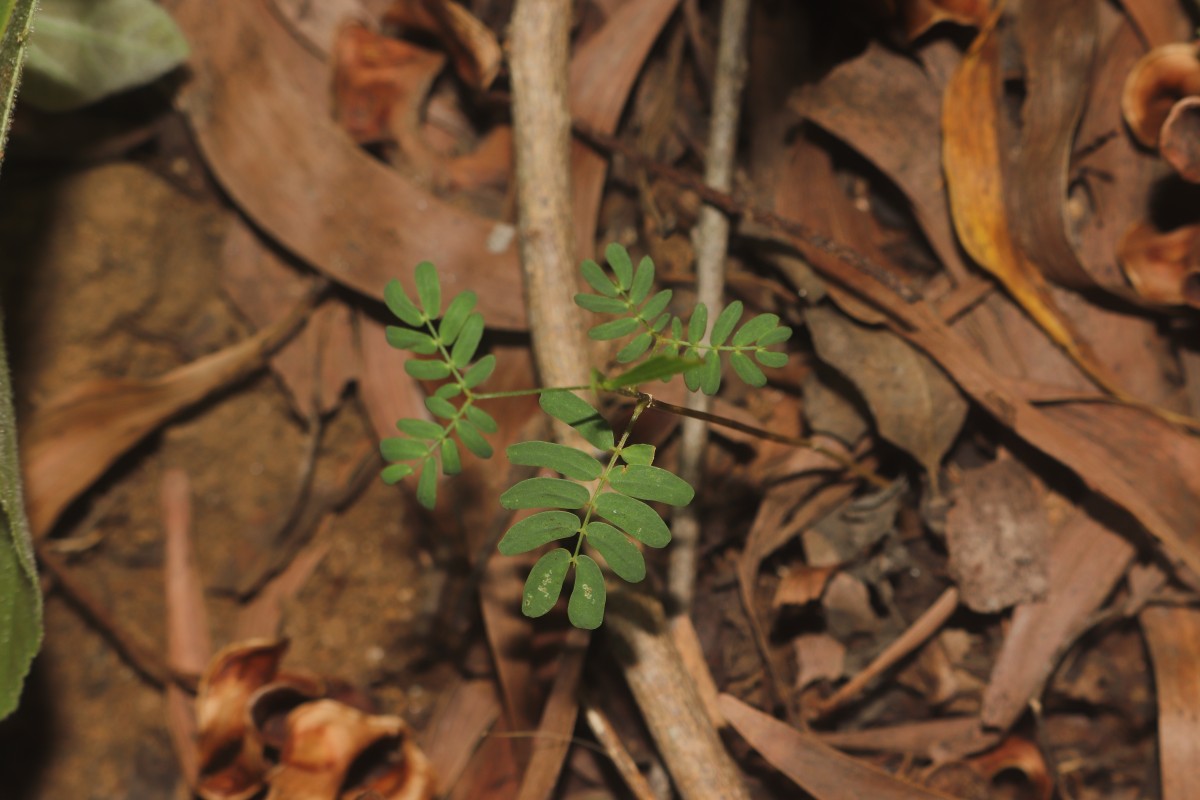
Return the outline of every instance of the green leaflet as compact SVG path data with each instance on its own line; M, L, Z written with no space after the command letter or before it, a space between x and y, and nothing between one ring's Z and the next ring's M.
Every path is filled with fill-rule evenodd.
M473 358L481 340L484 329L484 320L482 314L475 312L470 314L463 325L451 351L451 359L455 367L461 370L465 368Z
M756 360L764 366L778 368L785 366L788 360L787 353L763 350L756 350L754 354Z
M617 526L636 539L651 547L660 548L669 543L671 537L669 529L659 515L647 504L639 500L614 492L607 492L599 495L595 505L597 513Z
M739 301L734 301L727 306L716 319L710 339L710 343L714 346L722 346L741 318L743 311L743 304Z
M733 346L739 347L748 345L757 341L777 326L779 319L777 315L768 313L758 315L742 326L734 336L731 342Z
M427 397L425 401L426 408L433 414L438 417L445 419L451 419L457 415L458 409L451 403L447 400L434 394Z
M393 485L416 472L410 464L393 464L386 467L382 470L381 476L385 483L389 485Z
M462 466L460 454L458 448L453 439L448 437L443 439L441 444L442 462L442 467L444 475L456 475L462 471Z
M600 382L600 388L611 390L631 386L635 386L657 379L669 377L695 368L697 362L693 359L682 358L668 355L658 355L650 358L624 372Z
M388 344L394 348L409 350L418 355L430 355L437 352L437 345L429 335L412 329L395 326L387 326L385 331Z
M428 454L429 446L426 442L411 438L399 437L392 437L381 440L380 447L382 456L389 461L404 461L422 458Z
M599 341L604 341L618 338L632 333L639 328L640 324L637 318L631 317L625 317L599 324L589 329L588 334L589 338Z
M552 609L558 600L566 574L571 562L571 553L565 549L558 548L542 556L531 569L525 584L522 603L522 612L527 616L533 618L542 616Z
M477 406L473 405L467 407L466 414L466 419L481 432L491 434L498 432L498 425L495 419L485 411Z
M614 298L618 297L619 293L618 287L610 280L601 267L593 261L585 260L581 265L581 273L590 286L596 291L605 297Z
M655 294L640 310L639 312L643 319L650 320L654 320L666 307L673 295L672 289L664 289ZM666 320L655 329L659 330L666 325Z
M730 362L736 373L746 384L756 388L764 386L767 382L766 376L762 371L750 358L740 351L735 351L730 354Z
M551 416L575 428L589 443L603 451L609 451L615 446L615 442L612 429L596 409L572 392L565 390L552 390L541 393L539 403L542 409Z
M491 445L484 437L480 431L469 418L460 418L456 427L456 431L460 439L467 448L479 458L488 459L493 455L493 449ZM468 410L467 417L471 415Z
M541 508L578 509L587 504L590 498L589 490L580 484L566 479L536 477L521 481L503 493L500 498L501 506L509 510Z
M467 389L473 389L485 381L491 376L496 366L496 359L494 355L488 354L483 357L469 368L463 375L463 381Z
M426 260L417 265L414 278L420 304L427 319L434 319L441 316L441 289L435 266Z
M425 420L417 419L402 419L397 422L397 428L402 432L410 436L421 439L431 439L440 438L444 433L444 429L436 423Z
M406 373L413 377L422 380L439 380L450 376L450 366L446 363L439 360L410 359L404 363Z
M499 552L503 555L509 556L531 551L552 541L567 537L579 531L580 521L576 514L564 511L544 511L532 515L514 524L505 534L498 545Z
M632 284L633 276L633 266L628 251L622 246L616 243L610 243L605 250L606 260L618 279L618 285L621 290L628 290Z
M612 526L600 521L592 521L587 526L587 542L597 550L614 573L627 582L636 583L644 579L646 572L645 560L637 547L625 534Z
M385 302L392 313L407 324L413 327L418 327L424 324L424 318L417 306L412 303L399 280L393 279L385 286L384 296Z
M472 291L464 291L454 298L449 305L438 327L438 335L444 345L448 346L454 343L460 332L469 314L476 304L478 296Z
M634 444L627 445L621 449L620 456L627 464L648 465L652 464L655 454L655 446L647 444Z
M641 357L650 347L653 341L653 335L648 331L644 331L634 338L623 348L618 353L616 357L617 361L621 363L627 363Z
M421 465L416 496L419 503L427 509L432 509L436 506L437 484L437 475L435 462L432 457L426 457Z
M645 465L632 465L612 471L609 477L609 482L612 487L622 493L639 499L663 502L671 505L684 506L690 503L694 496L694 490L687 482L670 472L657 467Z
M597 313L624 314L629 310L628 305L622 300L617 298L584 293L577 293L574 298L574 302L583 309Z
M649 292L653 285L655 270L652 260L648 257L643 257L639 263L629 288L629 299L635 305L639 305L649 296Z
M573 626L593 631L602 624L606 600L606 588L603 575L595 561L588 556L582 554L577 557L575 583L568 604L568 617Z
M600 477L603 467L593 456L571 447L555 443L538 441L529 441L508 446L506 453L510 462L519 465L543 467L555 470L569 478L582 481L590 481Z

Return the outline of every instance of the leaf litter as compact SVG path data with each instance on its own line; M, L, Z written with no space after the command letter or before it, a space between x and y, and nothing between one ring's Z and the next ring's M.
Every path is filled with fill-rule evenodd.
M1189 48L1186 14L1166 0L1110 5L1073 0L1060 16L1031 3L988 12L978 4L900 0L872 12L877 38L839 10L756 6L742 168L731 197L701 188L716 8L694 2L582 3L570 71L576 247L591 257L611 239L655 255L682 311L693 293L688 237L703 198L736 214L726 297L806 331L787 345L795 363L758 392L725 381L715 411L790 436L830 433L889 489L859 484L826 456L735 432L713 437L706 456L699 590L673 683L697 685L712 707L689 722L682 743L725 717L729 753L761 796L941 796L1185 797L1194 781L1195 594L1200 577L1195 496L1200 493L1200 446L1187 428L1196 378L1178 344L1195 335L1196 205L1170 124L1149 139L1122 108L1122 90L1151 46ZM401 797L406 762L443 796L615 796L663 783L659 755L672 746L646 735L644 687L633 702L616 676L638 671L595 640L585 655L565 629L562 605L532 626L516 612L528 563L492 555L501 532L520 518L500 508L499 495L535 470L467 469L442 485L443 507L421 512L404 491L356 481L365 454L398 417L420 418L435 383L414 379L385 340L380 300L391 277L414 289L413 264L436 260L449 295L472 288L491 326L498 381L515 388L532 380L511 207L509 77L500 55L508 4L435 0L327 4L166 2L194 54L174 98L196 141L168 170L139 149L40 190L15 138L0 191L0 238L26 265L11 323L22 453L38 549L52 559L43 685L0 738L50 712L97 736L58 740L25 775L4 767L28 797L81 796L76 774L113 796L167 796L177 779L235 781L234 796ZM214 712L215 667L202 679L195 734L186 712L212 641L249 641L267 667ZM537 438L532 402L497 404L497 447ZM668 467L677 456L674 419L649 410L636 432ZM60 595L115 642L156 641L166 618L165 667L90 633ZM575 726L575 682L605 687L588 693L588 726ZM626 776L583 754L594 731ZM242 720L251 694L271 705L253 731ZM188 534L178 468L190 477L195 534ZM117 680L142 673L166 682L168 717L156 688ZM206 170L222 189L186 197ZM362 751L384 759L375 772L354 764ZM221 747L236 747L240 760L210 764ZM317 275L334 284L312 308ZM1074 31L1069 48L1054 47L1060 25ZM642 552L652 583L664 560ZM1198 90L1183 80L1167 109ZM614 421L628 411L619 399L603 408ZM161 535L159 484L171 510ZM101 724L124 711L125 731Z

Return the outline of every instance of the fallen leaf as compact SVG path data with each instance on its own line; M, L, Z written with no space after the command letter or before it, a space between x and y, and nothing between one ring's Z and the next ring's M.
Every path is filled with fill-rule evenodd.
M751 707L727 694L721 694L719 701L722 712L738 733L768 761L796 784L818 800L845 800L849 798L872 798L876 800L918 800L922 798L938 798L945 800L947 796L901 779L835 750L813 735L795 729Z
M967 413L967 404L955 386L935 363L889 331L868 328L853 322L831 308L815 307L806 310L805 316L818 356L848 378L861 393L873 416L880 436L909 453L926 471L933 486L937 486L941 460L958 434Z
M317 52L328 55L332 50L338 30L349 20L374 20L379 18L392 0L323 0L317 3L310 0L272 0L273 8L291 29L294 35Z
M792 569L783 575L776 589L772 603L773 608L777 609L785 605L802 606L819 599L824 591L831 577L838 568L834 566L812 567L800 566Z
M1173 105L1161 128L1159 146L1160 153L1181 178L1192 183L1200 183L1200 111L1200 97L1192 96L1183 99Z
M1107 597L1132 560L1135 548L1125 540L1084 512L1078 512L1056 534L1050 548L1047 572L1048 590L1042 600L1020 604L1014 611L1010 628L995 662L980 713L983 723L990 728L1008 730L1037 696L1069 646L1083 631L1087 621Z
M1150 48L1181 40L1191 33L1192 26L1181 4L1159 0L1122 0L1121 8L1131 21L1145 45Z
M845 665L846 647L829 634L819 633L817 634L804 634L795 638L792 643L793 649L797 664L797 674L794 688L799 692L817 681L836 681L845 674Z
M1156 148L1159 144L1161 129L1173 106L1184 98L1200 94L1200 54L1196 43L1172 43L1158 47L1146 54L1135 63L1126 77L1121 98L1121 109L1125 122L1138 141L1147 147Z
M1118 258L1129 281L1141 297L1155 303L1175 305L1186 304L1200 308L1200 225L1189 225L1169 231L1159 231L1150 223L1141 220L1130 227L1122 238L1118 247Z
M312 293L287 315L250 338L150 380L116 379L96 380L82 383L39 408L31 415L22 441L30 522L35 538L45 533L71 501L105 471L124 452L176 414L260 367L266 358L301 327L316 296Z
M1139 619L1152 662L1159 713L1159 765L1162 784L1161 788L1163 800L1183 800L1194 795L1195 787L1200 784L1200 730L1197 725L1196 710L1200 705L1200 682L1196 670L1200 662L1200 612L1195 608L1163 606L1148 608L1141 612Z
M986 0L897 0L895 12L899 18L902 30L906 39L910 43L939 23L946 22L967 26L977 26L983 23L988 13L988 5Z
M499 72L503 58L501 47L490 30L466 8L452 0L394 0L383 18L385 24L415 29L436 36L450 53L456 71L461 79L476 90L486 90L491 86Z
M995 613L1017 603L1041 599L1047 590L1047 546L1049 523L1042 501L1046 491L1027 467L1011 456L1004 455L980 468L965 470L953 494L954 504L948 512L945 529L950 574L961 592L964 604L979 613Z

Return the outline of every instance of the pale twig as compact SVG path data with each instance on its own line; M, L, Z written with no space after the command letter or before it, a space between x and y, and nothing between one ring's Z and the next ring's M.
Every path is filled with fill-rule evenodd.
M740 102L746 71L745 44L749 11L749 0L725 0L722 10L713 98L712 118L707 149L705 181L708 186L725 193L731 188L736 147ZM707 204L701 210L694 236L695 241L698 300L715 314L724 294L725 257L728 245L730 222L724 211ZM676 612L689 614L694 594L697 552L700 527L697 506L689 505L674 510L672 524L674 544L671 550L668 577L668 592ZM707 425L702 419L686 418L681 429L679 475L694 487L703 481L703 458L707 442ZM689 408L706 413L711 400L703 393L692 393L686 402Z

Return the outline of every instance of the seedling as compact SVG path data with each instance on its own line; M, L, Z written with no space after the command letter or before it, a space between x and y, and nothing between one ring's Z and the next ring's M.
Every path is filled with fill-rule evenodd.
M635 268L625 248L611 243L606 250L607 271L593 261L583 261L581 274L595 292L576 294L574 303L587 311L615 317L591 327L588 335L595 340L629 339L615 357L626 369L609 376L596 369L589 385L492 392L478 390L496 368L494 355L474 359L485 329L475 293L467 290L450 300L443 311L440 283L435 265L423 261L415 270L416 303L396 279L385 288L385 303L404 326L388 326L386 333L390 345L414 353L404 366L415 379L445 381L424 402L437 421L403 418L396 423L401 435L381 441L382 455L390 462L381 475L389 485L415 475L418 501L429 509L436 504L438 462L446 476L462 471L460 444L480 459L494 454L486 436L497 431L497 422L479 404L499 398L537 394L543 411L575 429L595 452L542 440L508 446L506 454L512 464L550 469L562 477L535 477L520 481L503 493L499 501L506 510L543 509L513 524L498 544L504 556L530 552L554 541L573 540L539 557L526 580L521 611L529 617L541 617L557 604L568 572L574 570L574 584L568 603L568 618L577 628L596 629L603 621L606 593L603 571L584 546L601 555L612 573L633 584L645 578L646 564L635 541L654 549L666 546L672 537L666 524L648 501L683 506L692 502L694 489L673 473L654 465L655 447L628 442L634 423L649 405L662 406L639 387L682 374L688 389L714 395L721 385L723 363L726 358L739 378L754 388L767 383L761 367L783 367L788 355L767 348L785 342L792 334L774 313L759 314L740 326L744 306L737 300L719 312L706 342L708 308L697 304L686 322L666 310L672 296L670 289L652 293L656 268L647 256ZM619 439L601 413L578 393L616 392L636 399L634 410Z

